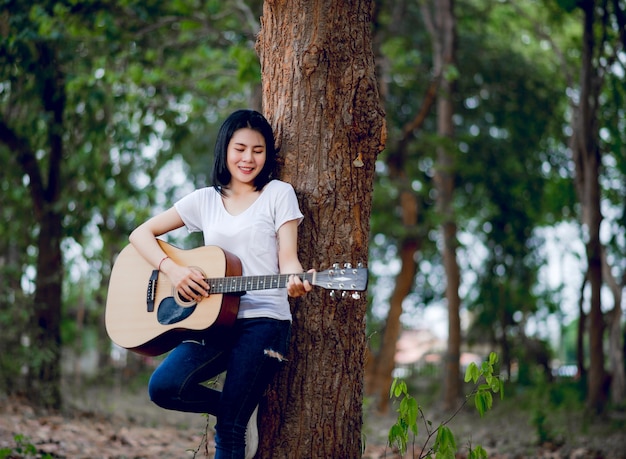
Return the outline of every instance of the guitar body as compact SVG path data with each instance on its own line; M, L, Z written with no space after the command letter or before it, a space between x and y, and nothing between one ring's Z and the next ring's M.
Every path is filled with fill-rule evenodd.
M132 245L128 245L119 254L114 264L111 274L106 304L105 319L106 330L113 342L131 351L150 356L156 356L169 351L184 339L192 339L206 334L207 330L218 331L232 326L236 318L239 307L239 294L212 294L200 302L184 304L176 299L175 292L167 276L155 270L136 250ZM189 250L181 250L159 239L160 246L172 260L180 264L199 269L203 273L205 278L216 277L241 276L241 262L236 256L215 246L204 246Z

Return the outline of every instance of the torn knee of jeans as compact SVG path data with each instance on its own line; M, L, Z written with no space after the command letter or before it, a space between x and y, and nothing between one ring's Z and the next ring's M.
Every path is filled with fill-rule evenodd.
M277 360L281 362L286 361L286 360L282 354L271 349L265 349L264 352L265 355L272 358L276 358Z

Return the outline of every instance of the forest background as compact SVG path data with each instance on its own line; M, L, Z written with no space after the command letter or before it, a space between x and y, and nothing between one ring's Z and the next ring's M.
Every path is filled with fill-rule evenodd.
M484 359L492 349L500 355L509 398L533 396L529 417L539 440L555 439L547 418L560 410L620 420L626 406L624 316L621 297L626 281L626 184L625 47L626 5L620 0L389 2L379 0L367 9L378 94L385 110L386 146L373 161L353 150L354 165L373 172L373 198L364 204L370 227L367 254L345 253L369 264L371 278L365 306L365 338L341 336L342 344L364 343L363 392L371 413L389 414L389 385L399 373L419 392L428 380L444 410L452 410L463 398L461 354L471 352ZM112 347L102 323L111 266L135 225L190 191L208 184L215 131L228 113L243 106L262 110L264 99L258 38L264 6L263 1L124 2L2 2L0 21L0 159L1 212L0 239L0 388L5 397L23 396L39 408L63 409L67 383L77 387L144 380L155 361ZM436 330L447 344L433 353L440 363L399 366L394 358L398 339L404 329ZM179 233L171 241L188 248L202 242ZM286 167L305 153L286 150ZM307 206L306 187L293 183ZM332 354L324 354L317 369L331 363ZM322 53L332 63L332 47ZM327 223L342 226L343 217ZM381 137L378 126L368 134Z

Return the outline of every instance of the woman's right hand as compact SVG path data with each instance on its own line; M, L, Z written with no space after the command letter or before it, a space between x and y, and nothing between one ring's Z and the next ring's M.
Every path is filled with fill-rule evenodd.
M189 301L199 302L203 299L209 296L210 286L205 279L203 274L199 271L189 267L179 265L168 257L162 264L161 271L166 274L182 299Z

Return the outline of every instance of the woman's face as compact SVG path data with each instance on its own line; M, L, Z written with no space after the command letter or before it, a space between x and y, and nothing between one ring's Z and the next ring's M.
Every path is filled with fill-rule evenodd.
M253 186L254 180L262 170L266 161L266 145L264 137L258 131L248 128L243 128L234 132L228 145L227 152L227 167L231 175L231 181L230 186L238 184L245 184Z

